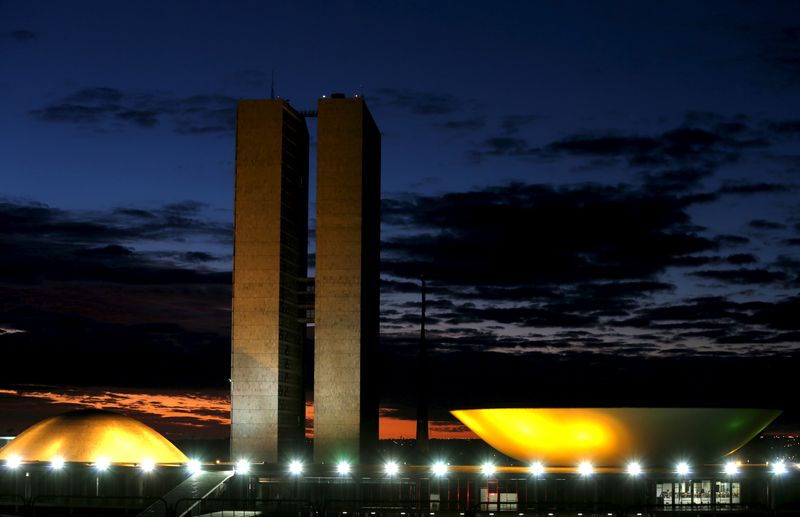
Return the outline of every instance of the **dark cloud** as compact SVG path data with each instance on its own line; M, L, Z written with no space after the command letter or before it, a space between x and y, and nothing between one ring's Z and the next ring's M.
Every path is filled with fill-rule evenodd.
M507 136L519 132L522 128L539 121L542 117L530 114L528 115L515 115L504 117L501 121L500 125L503 131Z
M612 131L590 134L575 134L538 146L516 135L519 126L535 120L527 117L506 119L503 134L491 136L483 141L471 154L473 158L479 160L485 156L505 156L551 160L568 157L585 158L593 168L625 165L632 167L667 167L674 179L666 184L674 189L683 178L694 184L722 164L738 161L746 151L770 146L769 131L765 132L745 116L725 117L709 113L690 112L686 117L683 125L657 134L624 134ZM664 174L664 180L670 180L670 174Z
M126 385L222 385L228 374L231 275L227 263L217 270L209 266L219 259L206 251L152 250L159 245L165 248L191 240L201 246L230 246L230 223L209 220L203 204L195 202L174 203L153 209L119 208L104 212L68 211L37 204L0 201L0 327L18 330L2 335L4 351L15 360L2 362L0 373L7 382L53 382ZM126 365L122 368L103 368L103 365Z
M414 234L385 240L384 271L400 277L416 277L423 272L431 278L453 285L476 285L508 286L582 283L591 280L646 280L687 256L716 249L717 243L700 235L691 226L686 203L679 198L620 186L615 187L594 185L558 188L542 185L515 184L476 191L435 196L414 196L384 202L384 213L388 222L418 228Z
M0 243L0 281L15 283L41 282L45 280L114 282L126 284L166 284L204 282L225 283L229 282L229 273L195 269L153 259L150 253L135 251L131 244L142 241L180 241L189 238L224 244L230 243L231 225L206 219L202 211L205 206L194 202L175 203L151 210L116 209L108 213L72 212L53 208L43 205L0 202L0 234L4 238ZM209 256L188 251L172 256L182 260L189 266Z
M17 41L23 42L27 41L31 41L37 39L37 34L31 30L23 29L16 30L8 31L7 35L11 38Z
M714 240L722 246L740 246L748 244L751 240L748 238L743 236L724 234L715 237Z
M691 272L692 276L729 283L742 284L768 284L776 282L784 282L787 278L784 273L765 269L756 269L738 268L740 269L710 270L706 270Z
M407 89L387 88L379 88L369 97L369 101L377 106L389 106L404 109L414 114L426 116L433 115L449 115L461 111L465 106L470 107L475 103L471 101L464 101L451 94L420 91Z
M738 254L734 254L726 257L725 260L727 263L736 265L751 264L758 262L758 258L754 255L749 253L740 253Z
M779 121L772 121L768 123L769 129L774 132L780 134L789 135L793 135L800 134L800 120L783 120Z
M148 93L128 93L114 88L104 87L91 87L82 89L37 109L31 110L30 114L41 121L50 122L79 124L104 129L123 128L129 126L144 128L153 128L163 121L168 122L174 131L181 134L230 133L234 129L236 98L220 95L196 95L185 97L173 97Z
M781 74L782 81L793 85L800 77L800 31L800 26L785 25L776 27L772 26L760 28L756 31L760 49L760 60L768 65Z
M762 219L753 219L748 224L749 227L760 230L781 230L786 229L786 225L782 223L775 222Z
M707 169L703 170L687 168L683 168L642 174L645 188L657 192L670 192L681 193L693 190L701 186L704 179L710 177L713 172Z
M444 122L435 125L446 129L461 130L471 130L482 129L486 124L485 117L480 116L464 119L448 120Z
M725 183L719 190L720 194L752 195L756 194L789 192L795 190L795 186L791 185L761 182L752 183L746 182L737 182L735 183Z

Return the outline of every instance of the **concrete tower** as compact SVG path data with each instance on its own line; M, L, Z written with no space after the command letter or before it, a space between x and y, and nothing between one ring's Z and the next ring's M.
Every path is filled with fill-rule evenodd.
M283 100L246 100L239 103L237 114L234 255L231 379L231 454L233 459L245 458L251 461L276 462L301 447L304 437L305 415L302 364L304 329L299 307L306 287L308 216L308 133L304 119Z
M370 458L364 456L377 445L379 396L376 382L379 324L380 180L380 133L363 99L335 95L328 99L320 99L318 107L315 324L314 402L315 408L314 458L317 463L345 459L362 462Z

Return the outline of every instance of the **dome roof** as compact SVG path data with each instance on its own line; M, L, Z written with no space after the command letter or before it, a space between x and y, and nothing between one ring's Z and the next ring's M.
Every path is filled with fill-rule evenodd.
M526 462L541 461L550 466L569 467L587 460L598 466L618 467L635 458L645 465L664 467L680 460L696 462L716 461L740 448L777 417L782 411L761 409L694 408L499 408L495 409L453 410L452 414L482 439L499 451L515 459Z
M161 464L180 464L188 462L188 458L176 447L159 433L148 426L130 417L103 410L79 410L69 412L40 421L26 430L0 450L0 461L16 456L25 461L49 461L60 456L64 461L92 463L100 459L119 464L137 464L146 459Z

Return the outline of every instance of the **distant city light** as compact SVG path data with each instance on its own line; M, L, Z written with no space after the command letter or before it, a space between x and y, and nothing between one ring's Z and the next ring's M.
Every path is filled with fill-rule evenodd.
M739 470L737 465L736 463L731 461L732 462L727 462L724 467L724 472L725 474L730 476L738 474Z
M540 462L536 462L531 465L530 470L531 473L536 476L540 476L544 474L545 470L544 465Z
M481 467L481 470L482 474L488 477L493 475L496 473L496 469L495 465L489 462L486 462L488 463L484 463Z
M156 465L154 460L147 458L140 463L140 468L141 468L143 472L151 472L155 469Z
M289 465L289 473L294 476L299 476L303 471L303 463L299 460L292 460Z
M337 466L336 470L339 475L346 475L350 473L351 471L351 465L346 461L342 461L337 464Z
M194 474L198 473L202 471L202 466L200 461L196 459L191 459L187 464L187 469L190 474Z
M110 462L108 458L102 457L98 458L95 462L95 468L99 471L103 471L107 470L110 466Z
M15 469L19 467L22 463L22 459L21 457L16 455L11 455L13 456L9 456L6 460L6 467L10 469Z
M782 475L786 473L787 472L787 468L784 462L782 461L776 461L772 466L772 473L776 475Z
M249 472L250 468L250 463L245 459L240 459L237 463L235 468L235 472L238 474L246 474Z
M390 476L394 476L398 474L399 472L399 466L396 462L392 461L390 461L386 463L384 468L386 475Z
M627 473L632 476L637 476L641 474L642 472L642 468L641 466L638 462L634 461L628 464L627 469Z
M690 468L687 462L679 462L676 467L676 470L677 474L681 475L685 475L689 474L690 470Z
M448 469L447 470L447 465L443 462L440 461L433 464L432 469L433 474L436 476L442 476L446 474Z
M579 464L578 469L578 473L583 476L587 476L592 475L594 471L591 463L587 461L584 461Z
M59 456L52 458L50 465L53 470L59 470L63 468L65 464L65 461L63 457Z

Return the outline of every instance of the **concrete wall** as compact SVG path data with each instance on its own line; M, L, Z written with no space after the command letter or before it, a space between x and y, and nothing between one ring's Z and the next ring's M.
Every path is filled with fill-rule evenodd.
M364 455L376 447L378 435L378 396L376 378L378 344L380 210L380 134L363 100L334 98L319 100L318 119L316 262L314 395L315 417L314 459L318 462L330 462L342 459L366 461Z
M304 397L302 377L302 357L304 329L298 318L298 288L304 288L307 262L308 135L304 120L283 100L246 100L239 103L237 115L235 209L233 305L232 323L231 454L234 459L245 458L254 461L277 462L301 445L304 431Z

